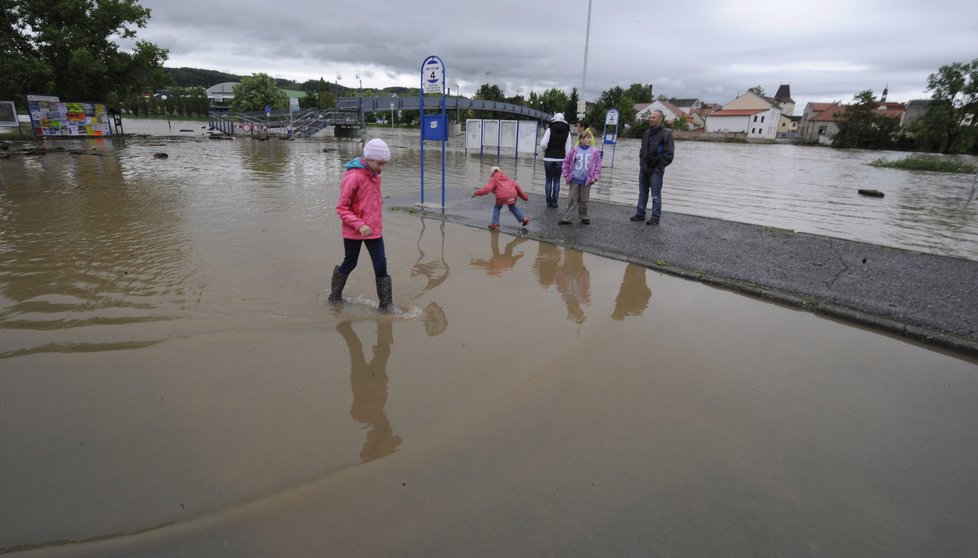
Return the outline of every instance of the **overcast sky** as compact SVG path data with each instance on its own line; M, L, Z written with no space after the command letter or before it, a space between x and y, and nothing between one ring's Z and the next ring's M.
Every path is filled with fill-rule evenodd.
M586 78L584 82L585 47L588 27L588 0L497 0L484 2L416 0L317 1L309 0L141 0L152 12L149 23L137 36L169 50L168 67L193 67L246 75L258 72L299 81L322 78L355 87L358 72L364 87L419 86L421 62L430 54L443 59L449 87L459 84L463 95L471 96L482 83L496 83L507 96L577 87L589 102L614 85L653 84L654 94L724 103L759 84L772 97L780 84L789 84L799 115L808 101L850 101L854 93L870 88L878 97L888 83L890 101L926 98L926 77L944 64L978 59L978 12L974 0L828 0L804 2L789 0L702 0L690 3L629 0L592 0Z

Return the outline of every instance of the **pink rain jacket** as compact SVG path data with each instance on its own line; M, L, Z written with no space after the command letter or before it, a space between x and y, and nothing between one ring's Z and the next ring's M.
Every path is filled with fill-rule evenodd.
M340 196L336 206L336 211L342 221L342 236L347 239L361 240L381 238L382 234L382 204L381 179L380 174L373 171L368 167L358 157L343 166L347 169L342 180ZM359 229L364 223L372 228L372 234L368 236L361 235Z
M492 176L487 184L483 187L475 191L473 195L480 196L485 195L491 192L495 192L496 203L502 205L508 205L517 203L517 197L525 201L528 201L528 196L517 183L501 171L497 171Z

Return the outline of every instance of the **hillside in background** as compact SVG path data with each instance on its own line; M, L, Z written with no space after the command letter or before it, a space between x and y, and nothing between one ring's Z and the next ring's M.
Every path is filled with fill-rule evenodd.
M240 82L242 76L212 70L182 67L180 68L164 68L165 72L173 79L173 85L177 87L188 88L200 86L206 89L214 85L225 82ZM301 83L285 79L275 78L277 85L283 89L302 91L318 91L321 85L320 80L311 80ZM420 89L394 86L385 88L381 90L365 89L362 94L369 95L380 94L417 95ZM341 96L354 96L357 92L356 88L350 88L330 82L325 82L326 89Z

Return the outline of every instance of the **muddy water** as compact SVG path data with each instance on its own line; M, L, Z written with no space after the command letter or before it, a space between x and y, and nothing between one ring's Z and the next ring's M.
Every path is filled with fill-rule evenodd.
M573 250L399 213L385 215L386 242L400 316L378 316L368 258L353 272L341 310L326 305L328 272L343 253L333 207L340 166L355 150L345 142L143 140L67 143L86 152L0 160L0 550L33 549L36 555L209 555L333 555L355 549L366 555L640 554L650 546L686 554L774 555L918 555L978 548L971 521L978 511L978 445L978 367L973 363L898 340ZM394 164L384 175L394 191L412 172ZM466 180L477 183L478 165L461 165ZM62 542L105 539L80 546Z

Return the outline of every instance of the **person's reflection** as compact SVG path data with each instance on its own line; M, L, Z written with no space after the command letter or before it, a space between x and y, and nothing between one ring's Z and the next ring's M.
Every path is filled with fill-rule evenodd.
M555 275L555 283L567 307L567 319L574 321L579 324L586 320L586 315L581 306L590 304L590 295L589 291L590 285L589 273L583 262L583 252L573 249L564 249L563 264L557 268Z
M615 320L623 320L625 316L641 316L648 306L652 293L646 282L646 267L631 263L625 268L619 293L615 300L615 306L611 316Z
M362 463L391 455L402 442L401 437L394 435L385 408L388 395L388 379L386 367L393 341L392 334L392 322L380 320L377 324L377 343L373 349L373 359L368 363L364 357L362 344L354 331L350 322L343 322L337 325L337 330L344 338L348 346L351 362L351 374L350 378L353 397L350 414L353 419L369 428L360 455Z
M491 276L500 276L503 271L514 267L524 254L522 252L514 255L514 250L516 246L526 241L526 238L514 237L511 241L507 243L502 253L499 248L499 241L500 233L497 231L490 231L491 245L491 257L487 259L481 258L474 258L470 260L473 267L482 268Z
M425 230L425 219L422 217L421 221L422 225L417 245L419 256L417 261L411 271L411 276L423 275L428 279L428 283L417 296L417 298L443 283L449 276L449 267L445 257L445 221L441 221L441 248L439 257L425 261L426 254L422 248L422 242Z
M560 253L559 249L556 245L545 242L538 242L538 252L534 264L534 269L537 274L539 282L545 289L554 283L557 266L560 260Z

